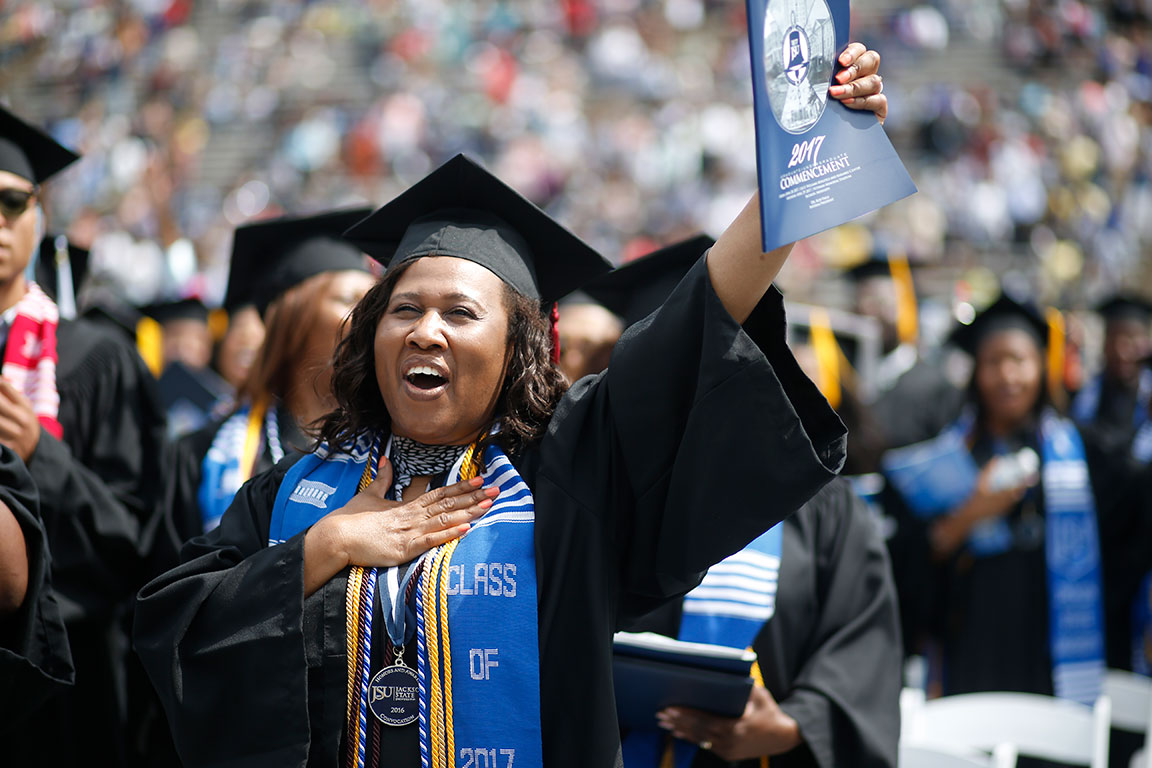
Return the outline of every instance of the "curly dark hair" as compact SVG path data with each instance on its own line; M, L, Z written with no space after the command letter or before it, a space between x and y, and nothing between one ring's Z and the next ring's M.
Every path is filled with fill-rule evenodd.
M504 303L510 317L506 341L510 351L509 360L494 411L494 420L500 420L500 431L491 439L512 455L541 438L557 404L567 388L566 380L552 359L550 325L538 302L522 295L504 283ZM408 261L389 271L359 302L346 320L348 330L335 352L331 384L337 408L322 418L318 438L332 446L346 445L371 431L391 429L391 420L378 387L375 368L374 343L377 327L399 279L413 262Z

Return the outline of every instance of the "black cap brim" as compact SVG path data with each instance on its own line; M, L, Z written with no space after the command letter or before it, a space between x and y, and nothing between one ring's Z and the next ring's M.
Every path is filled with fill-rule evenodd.
M26 179L35 184L40 184L72 163L79 159L79 155L63 146L42 130L26 122L5 108L0 107L0 171L6 171Z
M1133 320L1147 325L1152 319L1152 302L1138 295L1126 293L1118 293L1109 297L1097 305L1095 311L1107 321L1124 320Z
M237 228L234 237L229 277L223 308L231 313L246 305L255 305L262 315L270 303L285 292L316 275L326 272L352 270L367 271L367 260L360 249L342 237L343 232L370 212L370 208L358 207L308 216L288 216L251 223Z
M975 357L982 342L991 335L997 332L1010 329L1023 330L1033 337L1041 350L1047 348L1048 325L1038 310L1032 305L1017 301L1006 295L1001 295L996 301L975 316L971 323L957 325L949 336L949 342Z
M487 268L520 293L548 305L612 268L610 263L565 227L468 157L459 154L346 232L346 236L387 268L423 256L449 256L470 260Z
M710 236L700 234L686 240L676 243L634 260L584 286L584 291L621 318L629 326L649 315L665 301L692 266L716 242Z

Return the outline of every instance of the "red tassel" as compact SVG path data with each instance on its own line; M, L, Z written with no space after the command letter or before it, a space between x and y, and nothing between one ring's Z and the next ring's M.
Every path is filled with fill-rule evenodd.
M551 311L550 320L550 326L552 341L552 358L553 362L558 364L560 360L560 339L558 326L559 320L559 316L558 303L554 303Z

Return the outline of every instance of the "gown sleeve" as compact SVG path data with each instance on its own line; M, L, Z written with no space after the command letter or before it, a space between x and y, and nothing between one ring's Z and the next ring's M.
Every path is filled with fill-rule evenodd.
M169 717L175 743L185 766L304 765L310 748L308 665L318 666L320 660L307 657L304 638L303 532L279 546L267 547L270 512L291 458L244 484L216 530L187 542L181 553L182 564L146 585L138 597L134 630L135 647Z
M790 690L777 701L783 711L797 721L806 746L793 752L807 751L820 768L848 765L891 767L896 765L899 730L899 700L902 660L897 603L885 547L875 522L847 484L836 484L814 502L817 613L815 623ZM772 759L772 764L784 767L794 764L791 753ZM767 650L757 646L758 654Z
M16 612L0 619L0 713L0 735L15 733L44 700L74 681L74 672L68 639L51 583L49 550L45 531L39 516L39 499L31 477L15 453L6 447L0 447L0 500L8 507L21 529L28 557L28 584L24 602Z
M624 333L605 373L577 381L558 407L541 450L540 476L590 513L615 552L620 571L619 620L638 616L695 586L708 566L735 552L801 506L839 471L845 457L845 428L814 385L804 376L786 344L783 302L779 292L771 288L742 327L729 314L713 290L703 258L696 263L662 307Z

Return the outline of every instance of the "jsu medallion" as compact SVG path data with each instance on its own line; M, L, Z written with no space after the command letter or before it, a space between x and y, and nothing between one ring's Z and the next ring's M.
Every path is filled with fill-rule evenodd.
M369 684L368 695L369 708L382 723L392 726L404 726L418 720L419 694L418 677L415 671L403 665L393 665L385 668L376 673Z

